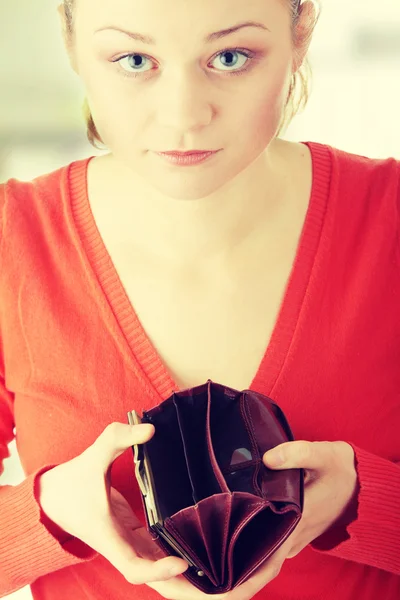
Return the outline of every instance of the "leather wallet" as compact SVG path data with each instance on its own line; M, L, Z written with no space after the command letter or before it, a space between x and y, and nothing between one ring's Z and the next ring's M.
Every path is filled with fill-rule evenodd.
M262 455L270 449L294 438L286 418L279 406L265 395L249 390L240 391L209 381L204 384L174 393L159 405L143 413L142 418L134 411L128 412L128 423L152 423L156 429L151 441L133 447L136 477L140 488L148 530L164 554L182 557L188 562L189 568L183 575L194 585L207 594L220 594L231 590L247 580L254 571L278 549L296 527L302 515L304 490L304 469L270 470L262 462Z

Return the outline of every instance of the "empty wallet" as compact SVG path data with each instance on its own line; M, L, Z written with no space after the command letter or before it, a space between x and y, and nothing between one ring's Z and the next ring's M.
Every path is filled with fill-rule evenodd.
M276 403L262 394L249 390L239 391L213 382L209 379L205 384L174 393L159 405L143 413L142 418L134 411L128 412L128 422L132 424L151 423L156 429L152 439L144 444L133 446L135 473L141 493L148 531L166 556L172 555L184 558L190 566L183 575L194 585L207 594L221 594L233 589L248 579L255 570L278 549L297 526L303 511L304 469L270 470L263 464L262 457L265 452L282 443L294 439L285 415Z

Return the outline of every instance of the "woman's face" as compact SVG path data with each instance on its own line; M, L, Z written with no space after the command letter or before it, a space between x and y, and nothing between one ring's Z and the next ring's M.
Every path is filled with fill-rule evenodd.
M74 67L83 81L96 127L103 141L115 157L166 194L190 196L207 194L229 181L251 164L268 146L278 130L294 67L290 11L285 0L202 0L198 2L185 0L76 0L75 15L75 33L72 50ZM210 160L196 167L184 168L170 165L155 152L192 149L222 150ZM259 23L262 27L247 26L227 35L213 34L248 21ZM133 38L133 32L153 38L151 43Z

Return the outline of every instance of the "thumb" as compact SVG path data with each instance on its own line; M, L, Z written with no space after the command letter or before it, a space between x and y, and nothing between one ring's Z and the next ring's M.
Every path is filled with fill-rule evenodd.
M323 470L327 463L330 457L331 449L329 443L323 442L312 442L301 440L299 441L286 442L275 447L264 454L263 459L264 464L269 468L283 469L304 468L314 470Z
M150 424L144 424L132 425L115 422L108 425L88 450L90 449L96 453L97 462L102 463L105 473L111 464L127 449L136 444L142 444L150 440L153 436L155 432L154 426Z

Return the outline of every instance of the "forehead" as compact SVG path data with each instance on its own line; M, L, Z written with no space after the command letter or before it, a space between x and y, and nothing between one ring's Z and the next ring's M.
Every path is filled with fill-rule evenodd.
M86 32L89 30L93 31L105 27L121 27L149 36L157 43L163 43L183 36L193 41L204 42L211 33L231 27L241 22L250 21L260 22L273 33L281 31L283 27L287 27L289 21L288 0L219 0L75 0L76 8L76 22L78 27Z

